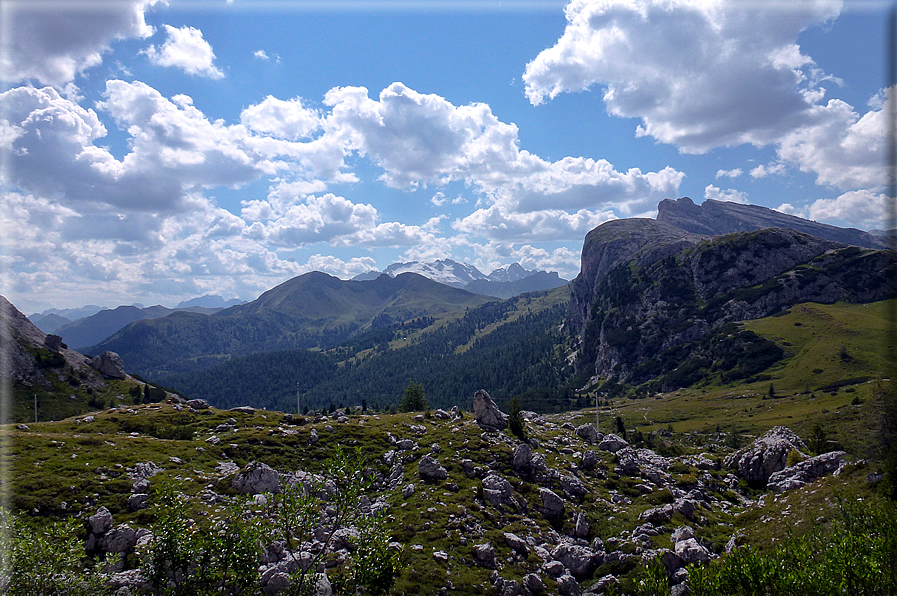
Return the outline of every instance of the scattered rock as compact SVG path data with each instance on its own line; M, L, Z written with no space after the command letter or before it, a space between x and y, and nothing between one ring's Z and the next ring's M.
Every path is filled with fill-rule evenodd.
M671 535L671 541L674 543L689 539L694 537L693 531L691 527L687 526L682 526L673 531Z
M564 564L557 560L553 560L545 563L542 567L543 570L549 577L556 578L564 574L565 570Z
M128 507L130 511L135 511L147 508L148 494L145 493L131 494L128 499Z
M106 507L101 506L94 515L88 518L91 533L96 534L103 534L110 530L112 526L113 518L111 512Z
M518 554L524 558L528 556L529 549L525 541L513 533L505 532L504 534L504 538L507 545Z
M546 589L544 583L538 575L534 573L529 573L523 577L523 587L531 594L535 595L543 593Z
M197 410L210 408L210 406L206 400L202 399L191 399L186 402L186 406Z
M473 550L475 559L478 564L484 567L491 568L495 568L495 554L494 549L490 543L474 545Z
M502 430L507 428L508 424L507 420L508 416L499 409L486 391L481 389L476 392L474 396L473 405L476 421L479 426L487 430Z
M137 543L137 538L136 531L126 524L121 524L111 529L102 536L97 539L97 546L102 552L117 553L126 553L131 551Z
M561 543L551 551L551 556L556 560L562 562L574 577L581 579L591 575L598 566L603 563L603 557L588 547L570 543Z
M245 405L244 406L240 406L228 409L230 410L228 411L252 415L256 412L255 408Z
M583 453L582 460L580 466L581 469L587 471L594 469L597 465L599 460L597 451L592 450L587 450Z
M44 340L44 347L53 352L59 352L62 348L63 344L61 336L53 334L48 334Z
M581 596L581 591L578 582L570 575L563 575L557 578L557 588L559 596Z
M515 469L520 470L525 472L531 470L531 462L533 455L530 446L526 443L521 443L514 449L512 460L512 465Z
M581 497L587 494L589 491L588 487L578 478L572 475L561 475L559 479L561 487L564 491L566 493L571 496Z
M708 562L711 558L709 553L706 548L699 544L695 538L689 538L675 543L675 553L682 561L686 565L701 562Z
M402 451L409 451L414 450L418 448L418 444L414 441L410 439L403 439L396 442L396 446Z
M574 528L573 535L578 538L587 538L589 533L590 527L585 514L578 511L574 517Z
M484 497L487 502L495 507L513 507L517 505L517 502L513 495L513 487L507 480L496 474L490 474L483 479L483 489Z

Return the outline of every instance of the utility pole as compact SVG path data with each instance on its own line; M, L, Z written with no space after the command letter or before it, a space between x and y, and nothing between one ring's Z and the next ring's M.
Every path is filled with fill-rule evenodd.
M596 431L600 433L599 414L600 394L596 393Z
M38 402L36 392L34 395L34 403L35 423L39 422L38 421Z
M298 381L296 385L297 403L297 415L301 415L300 402L300 384Z

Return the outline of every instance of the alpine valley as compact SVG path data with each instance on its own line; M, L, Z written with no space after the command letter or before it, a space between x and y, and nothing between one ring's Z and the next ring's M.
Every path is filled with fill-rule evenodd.
M61 311L41 314L48 335L3 298L4 379L13 396L4 455L16 532L70 548L74 567L57 572L95 593L522 594L747 594L715 588L743 573L770 581L758 593L789 593L787 582L827 581L825 575L872 569L849 593L892 594L897 582L891 561L897 554L894 511L897 411L892 383L897 261L884 236L812 222L758 206L683 198L660 202L657 218L612 220L590 231L583 243L580 274L571 282L515 264L486 274L454 261L400 263L346 281L316 271L285 281L248 303L227 305L220 298L175 309L130 307L94 312L76 322ZM287 511L309 513L296 528L285 521Z

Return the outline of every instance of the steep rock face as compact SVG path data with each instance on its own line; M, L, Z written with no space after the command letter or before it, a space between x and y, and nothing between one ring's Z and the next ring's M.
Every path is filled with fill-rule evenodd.
M61 358L59 362L69 366L74 370L85 373L84 381L96 389L105 385L102 379L89 367L87 358L81 354L64 346L60 341L56 341L57 336L49 336L32 323L29 319L4 297L0 295L0 331L3 335L3 344L8 347L7 369L0 371L0 375L10 378L14 382L30 386L35 385L50 386L34 354L41 351L56 354L53 358Z
M674 226L693 233L707 235L719 235L774 227L779 228L788 228L827 240L869 248L884 248L885 244L882 239L860 230L852 228L841 228L782 213L762 206L741 204L707 199L699 207L688 196L677 200L665 199L659 203L657 221Z
M768 316L800 302L868 302L886 299L894 294L887 280L896 273L894 253L849 246L804 234L791 229L773 228L702 239L648 220L631 220L601 225L588 235L583 251L583 271L575 281L567 324L581 339L577 369L594 367L594 373L638 383L662 376L661 385L667 389L690 385L700 376L699 369L729 353L727 370L742 366L731 378L746 378L782 356L775 345L748 332L722 327L728 323ZM676 369L691 357L690 370ZM703 351L703 360L693 358L698 351ZM747 355L763 353L759 360Z
M600 285L610 270L622 264L632 261L645 266L669 254L673 254L700 241L703 237L650 219L626 219L607 222L589 232L585 239L581 259L581 273L573 280L569 311L568 322L578 334L582 334L590 317L590 308L599 298L602 289Z

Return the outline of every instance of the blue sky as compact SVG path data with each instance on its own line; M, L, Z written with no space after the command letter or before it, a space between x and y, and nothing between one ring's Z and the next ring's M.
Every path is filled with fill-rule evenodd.
M248 299L291 277L315 269L346 278L399 261L453 258L485 271L517 261L530 269L554 270L570 280L578 273L581 244L587 231L612 218L655 215L658 200L683 196L755 203L828 223L869 229L882 227L885 3L803 0L786 3L733 0L613 0L453 2L402 0L387 2L108 0L80 2L2 0L0 146L3 192L2 292L26 312L91 304L166 304L209 293Z

